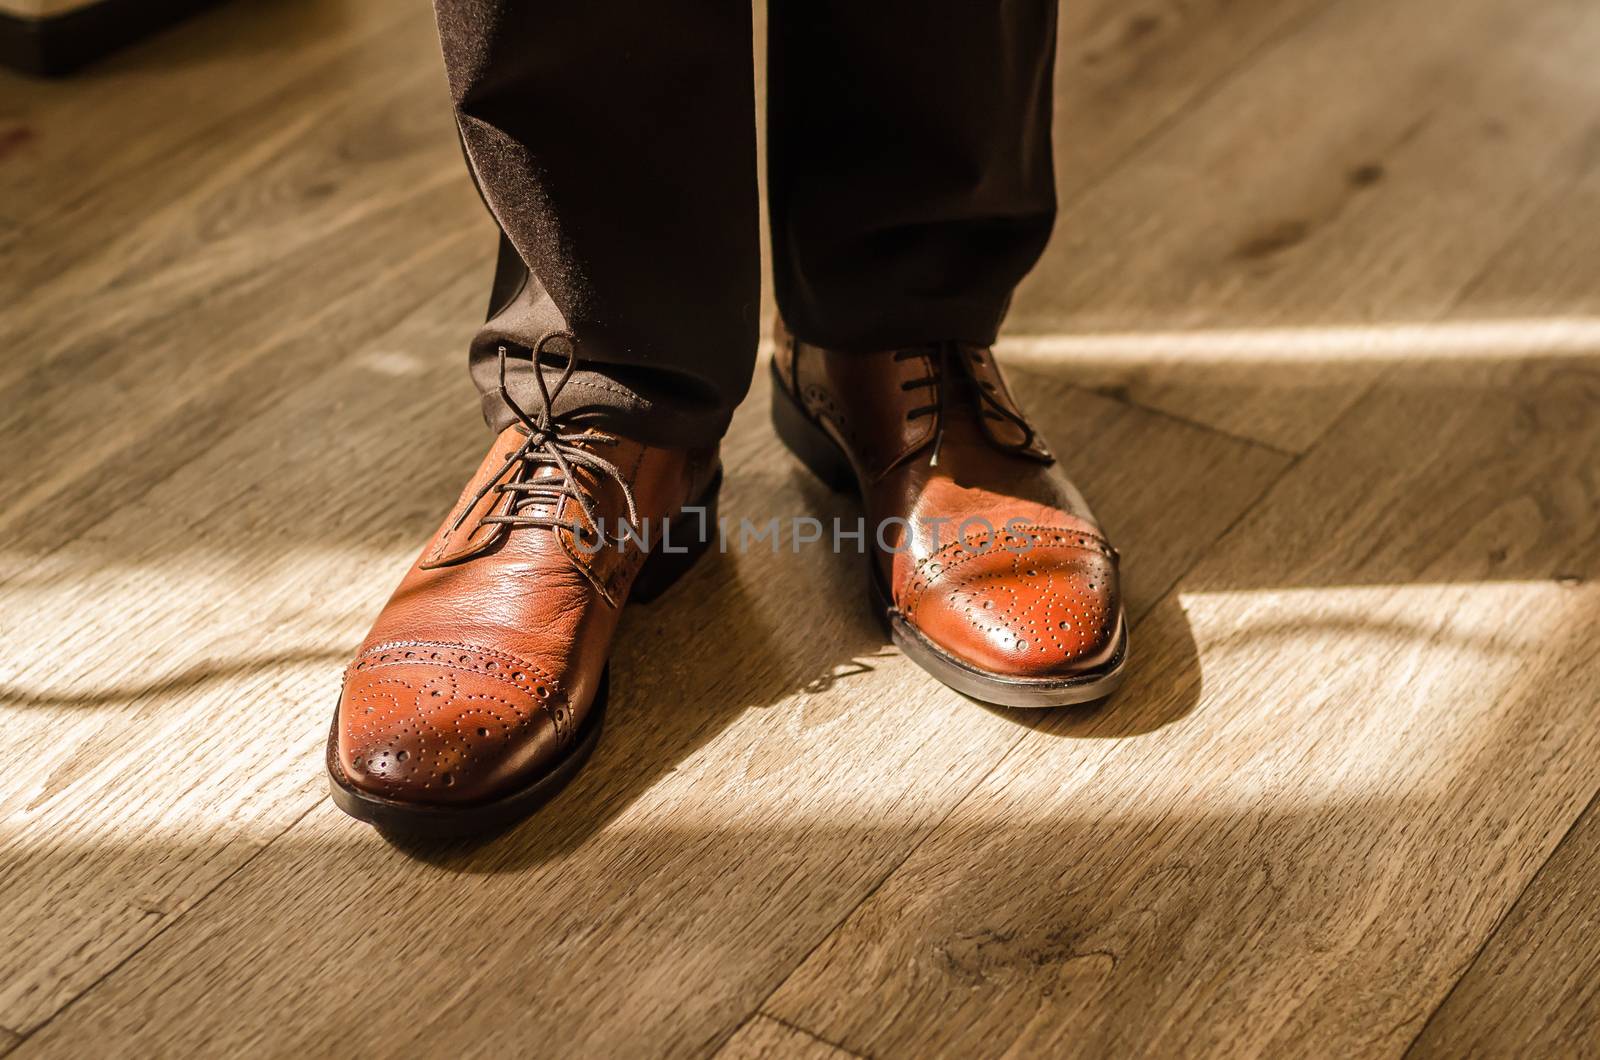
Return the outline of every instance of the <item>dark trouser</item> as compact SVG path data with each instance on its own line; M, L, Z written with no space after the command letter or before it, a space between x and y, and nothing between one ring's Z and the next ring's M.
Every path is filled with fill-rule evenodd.
M596 422L655 444L699 444L718 439L749 384L758 337L759 241L750 9L746 0L435 0L448 75L469 165L504 236L488 320L472 345L472 372L492 427L513 421L497 392L498 348L507 347L511 393L533 409L529 351L552 332L570 331L578 338L579 367L556 406L567 422ZM1039 257L1055 211L1050 133L1056 0L769 0L769 181L776 298L789 329L809 343L863 352L942 340L993 341L1015 285Z

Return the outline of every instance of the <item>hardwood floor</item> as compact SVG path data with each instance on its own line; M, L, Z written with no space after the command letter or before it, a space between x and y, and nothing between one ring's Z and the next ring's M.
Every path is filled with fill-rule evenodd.
M1135 649L1128 686L1101 710L1030 714L984 709L942 688L882 642L855 566L826 553L713 555L662 601L626 614L605 741L574 785L529 824L483 847L395 848L330 807L319 757L344 660L485 445L462 353L486 293L493 234L459 161L426 6L367 0L238 0L65 83L0 76L0 448L0 762L0 1055L866 1055L1600 1055L1600 727L1600 9L1589 0L1090 0L1064 8L1056 111L1063 214L1047 256L1019 293L1001 359L1124 552ZM770 434L763 371L729 438L728 514L850 514L852 507L805 477Z

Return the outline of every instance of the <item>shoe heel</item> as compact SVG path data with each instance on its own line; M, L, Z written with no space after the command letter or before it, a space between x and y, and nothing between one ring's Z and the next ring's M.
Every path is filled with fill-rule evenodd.
M857 485L853 468L828 435L809 418L781 381L774 369L771 387L771 416L776 435L801 463L830 489L839 493L853 493Z
M708 549L718 534L718 501L723 472L719 469L711 483L693 507L705 509L704 523L697 512L682 512L665 522L663 539L646 559L636 576L629 595L631 601L647 603L659 597L681 578ZM660 544L670 544L673 551L665 551Z

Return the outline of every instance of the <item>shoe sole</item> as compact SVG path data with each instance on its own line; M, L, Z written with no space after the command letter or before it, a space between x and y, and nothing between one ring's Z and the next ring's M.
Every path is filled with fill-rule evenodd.
M1017 678L976 668L952 656L917 629L894 605L874 559L868 555L868 587L874 611L885 624L895 646L913 662L942 683L969 697L994 705L1030 709L1043 709L1092 703L1109 697L1121 684L1128 653L1128 635L1125 617L1119 614L1115 649L1110 659L1095 669L1065 678ZM773 366L771 414L776 434L802 465L831 490L860 497L861 489L856 472L844 452L823 429L813 422L785 387Z
M417 803L374 795L353 785L340 765L337 747L338 727L337 707L326 749L326 764L332 801L342 811L391 835L429 839L461 838L500 832L527 818L557 794L583 766L599 742L609 695L609 663L603 672L592 704L574 740L556 762L526 785L490 801L458 805ZM684 552L654 551L643 564L629 593L630 602L649 603L664 593L692 567L715 539L718 496L722 479L720 468L696 505L706 509L704 540L668 533L674 539L687 542Z

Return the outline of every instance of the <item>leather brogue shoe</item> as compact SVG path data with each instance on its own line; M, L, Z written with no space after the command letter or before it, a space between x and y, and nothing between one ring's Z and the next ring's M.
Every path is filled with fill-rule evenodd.
M400 583L346 671L326 755L333 799L346 813L390 831L446 836L499 829L529 814L571 778L596 744L607 700L607 661L623 603L659 594L701 554L711 537L720 472L715 451L655 447L596 430L567 430L551 420L549 394L543 410L502 431L461 497Z
M1012 707L1052 707L1099 700L1117 688L1127 656L1127 632L1119 586L1118 558L1084 500L1016 404L989 349L953 342L864 354L828 350L799 341L779 327L773 366L773 419L782 441L833 489L859 491L873 543L869 585L897 647L944 683L978 700Z

